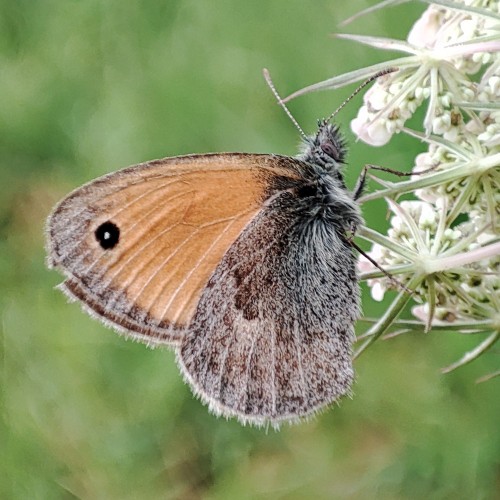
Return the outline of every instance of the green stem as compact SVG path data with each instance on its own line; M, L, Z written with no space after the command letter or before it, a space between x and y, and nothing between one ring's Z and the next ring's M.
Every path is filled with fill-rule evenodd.
M500 163L500 152L496 154L481 158L476 158L469 161L459 163L457 166L432 174L426 175L417 179L413 179L396 183L386 189L382 189L363 196L359 198L359 203L365 203L365 202L386 197L391 197L415 190L455 181L456 180L473 175L479 175L493 168L497 167Z
M404 257L413 262L416 260L417 254L409 249L395 242L375 231L365 226L357 228L356 235L372 243L376 243L387 248L395 253Z
M454 363L442 369L442 373L448 373L462 366L471 362L476 359L485 352L489 349L497 342L500 337L500 332L494 332L489 336L481 343L474 349L466 353L461 359Z
M457 216L463 212L463 207L468 201L475 188L477 183L477 179L470 177L467 178L465 187L463 187L461 192L459 196L456 200L451 210L447 216L447 226L449 227L453 221L457 218Z
M472 322L455 321L448 324L434 324L432 328L435 331L447 332L452 331L462 334L472 334L483 333L487 330L492 330L493 325L491 320L480 320ZM418 332L424 332L425 325L420 320L406 320L398 319L392 323L392 326ZM377 318L368 318L364 317L357 321L372 324L378 323L379 319ZM363 336L367 336L365 333Z
M402 290L388 308L383 316L379 319L375 325L373 325L365 335L369 337L367 341L358 349L354 355L353 360L360 356L359 355L382 335L391 325L412 296L403 290ZM424 278L422 275L415 275L406 285L410 290L414 290L421 283Z
M406 274L415 272L415 266L414 262L409 264L404 264L385 267L384 268L389 274L394 275ZM388 276L386 274L378 270L372 271L359 273L359 280L363 281L371 279L375 279Z
M428 286L428 295L427 299L429 306L429 312L425 326L425 333L428 333L431 329L433 320L435 315L436 307L436 292L435 281L433 276L429 276L427 280Z

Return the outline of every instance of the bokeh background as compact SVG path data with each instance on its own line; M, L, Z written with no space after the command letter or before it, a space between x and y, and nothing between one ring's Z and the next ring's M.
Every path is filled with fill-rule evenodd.
M438 369L456 360L479 340L451 333L415 334L378 342L356 362L357 378L353 396L311 422L273 432L251 428L213 417L182 382L171 352L126 341L88 316L53 288L62 278L44 266L44 222L53 204L70 190L95 177L124 166L159 157L198 152L229 151L295 153L299 135L277 104L262 78L261 69L268 66L282 95L328 77L382 60L390 55L330 37L341 20L374 2L303 1L155 0L0 0L0 238L1 374L0 497L6 499L335 498L372 499L457 498L500 499L500 401L498 380L477 385L474 380L498 367L498 349L446 377ZM351 146L347 182L352 186L363 165L369 162L401 169L411 169L411 158L425 147L414 140L399 135L387 148L375 149L355 141L348 125L361 101L360 96L338 116ZM424 7L416 2L361 18L343 31L403 38ZM330 113L354 88L308 95L289 105L304 130L314 131L317 119ZM387 224L385 206L382 202L363 207L368 224L382 230ZM371 317L381 313L387 303L375 303L364 288L364 312Z

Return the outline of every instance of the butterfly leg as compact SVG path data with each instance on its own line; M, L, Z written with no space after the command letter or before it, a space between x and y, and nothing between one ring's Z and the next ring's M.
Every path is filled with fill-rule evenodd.
M353 192L353 199L358 200L363 193L364 189L366 185L366 177L369 170L375 170L385 172L401 177L419 175L427 173L432 171L436 168L434 167L418 172L404 172L392 169L371 164L366 164L363 169L358 179Z
M366 164L356 182L356 183L355 187L353 191L353 198L354 200L358 200L363 193L364 189L366 185L366 177L368 169Z

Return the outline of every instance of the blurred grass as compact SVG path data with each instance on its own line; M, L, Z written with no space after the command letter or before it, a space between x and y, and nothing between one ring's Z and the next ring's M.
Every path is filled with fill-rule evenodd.
M408 336L377 344L356 362L357 378L354 397L309 423L269 433L212 417L182 382L170 352L127 342L85 315L52 288L61 278L44 268L43 223L54 202L80 183L115 169L152 158L193 152L232 151L295 153L298 135L262 81L261 69L268 66L282 95L338 73L382 60L386 55L330 37L338 22L371 3L358 0L347 4L325 0L276 2L184 1L0 0L0 184L0 264L2 339L2 404L0 499L109 498L307 498L500 498L500 457L498 381L475 386L475 378L495 369L499 352L492 352L471 365L444 377L438 371L478 340L446 333ZM356 102L339 115L351 145L348 184L353 185L362 165L369 162L407 170L409 152L423 150L423 145L399 136L389 148L375 149L354 141L347 124L356 113ZM421 7L411 4L359 20L346 31L403 38ZM304 97L289 106L305 130L314 131L316 119L330 113L353 89ZM379 229L386 225L386 209L381 202L365 208L368 224ZM365 314L375 316L384 308L365 294Z

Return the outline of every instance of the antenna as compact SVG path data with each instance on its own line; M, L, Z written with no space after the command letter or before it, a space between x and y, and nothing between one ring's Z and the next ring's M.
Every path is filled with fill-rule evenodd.
M378 72L369 78L361 84L358 88L354 90L352 94L324 121L329 121L337 115L339 111L343 109L347 103L351 101L362 89L368 85L373 81L380 77L393 72L398 71L398 68L391 67L393 68L388 68Z
M279 105L281 106L287 115L298 130L303 139L307 141L308 139L306 135L283 101L277 91L272 81L268 70L264 67L263 74L266 82L275 96Z

